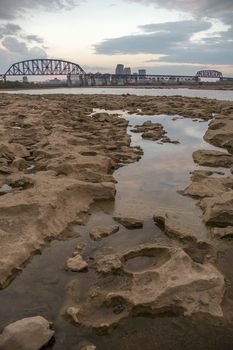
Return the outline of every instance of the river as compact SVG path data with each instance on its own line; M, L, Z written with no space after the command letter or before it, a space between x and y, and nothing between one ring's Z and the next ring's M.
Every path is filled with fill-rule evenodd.
M233 101L233 91L219 90L209 90L181 88L174 89L174 88L165 89L151 88L116 88L108 87L110 88L98 87L94 88L88 87L86 88L58 88L26 90L11 90L1 91L2 93L33 94L37 95L44 94L114 94L118 95L125 94L132 94L142 96L142 95L153 96L176 96L195 97L213 99L224 100L228 100Z

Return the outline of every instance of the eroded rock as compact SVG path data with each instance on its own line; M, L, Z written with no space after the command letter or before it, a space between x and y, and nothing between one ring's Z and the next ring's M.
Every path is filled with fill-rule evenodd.
M0 350L38 350L48 343L53 336L54 335L54 331L50 329L50 323L44 318L40 316L36 316L22 319L10 324L4 328L3 332L0 336Z
M181 240L196 241L196 239L191 233L186 230L183 229L176 224L166 211L162 210L157 210L153 217L154 220L157 225L163 230L165 234L172 238L175 238Z
M122 274L126 274L129 278L117 288L114 284L111 289L98 288L98 282L94 289L92 288L86 293L86 300L74 307L68 307L67 313L77 325L80 325L93 328L102 334L108 332L123 319L130 315L134 315L146 314L151 315L160 314L168 311L182 313L188 316L201 312L208 313L215 316L222 316L221 304L225 289L224 278L221 274L214 266L209 263L201 264L196 263L185 253L183 249L153 244L145 244L126 251L121 254L120 258L122 262Z
M143 227L143 225L144 221L142 220L130 217L128 217L117 216L113 218L115 219L114 220L118 222L124 226L125 227L129 229L134 229Z
M119 231L119 226L117 225L110 225L108 226L102 226L95 228L90 231L90 236L93 240L97 240L96 241L113 234Z
M72 271L77 272L83 271L88 269L88 263L85 261L83 259L81 255L78 254L72 258L69 258L66 263L67 268Z
M222 227L233 226L233 193L231 192L224 192L224 193L220 195L215 197L205 198L200 201L200 205L203 211L204 211L204 215L203 218L205 223L210 226Z
M97 271L103 273L107 273L119 271L122 265L121 259L117 256L119 255L111 254L109 255L97 255L95 258L95 266Z
M233 163L233 155L224 153L219 151L211 150L198 150L193 153L193 157L194 161L200 165L204 166L217 167L231 167Z

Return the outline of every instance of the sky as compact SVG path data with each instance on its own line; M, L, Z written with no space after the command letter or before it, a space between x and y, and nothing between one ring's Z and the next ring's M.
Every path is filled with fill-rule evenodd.
M87 72L106 72L113 73L117 63L121 63L132 68L133 73L141 68L145 68L149 74L193 74L202 69L214 69L222 71L225 76L233 76L233 0L87 0L0 0L0 73L4 73L13 62L34 58L57 58L71 61L79 64Z

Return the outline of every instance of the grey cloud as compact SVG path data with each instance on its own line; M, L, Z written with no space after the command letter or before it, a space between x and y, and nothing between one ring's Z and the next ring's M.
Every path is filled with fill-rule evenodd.
M143 34L124 36L111 39L107 39L100 43L95 45L96 52L100 54L136 54L140 53L159 54L167 54L169 49L172 47L174 48L180 45L188 43L193 34L209 28L212 26L209 22L188 20L190 21L173 22L169 22L158 24L149 24L140 27L144 32Z
M28 47L26 43L21 41L15 37L10 36L5 38L2 42L3 48L0 48L0 65L1 69L0 73L3 74L10 66L12 64L15 62L27 59L31 59L37 57L43 58L47 58L47 56L46 51L41 48L37 46L32 47Z
M192 13L193 14L200 17L223 18L227 18L230 20L229 14L231 13L231 22L227 23L232 23L233 4L233 0L173 0L126 0L129 2L134 3L138 3L148 5L153 5L160 8L166 8L170 10L179 10Z
M44 41L42 38L37 35L27 35L24 37L27 41L32 42L36 42L40 44L42 44Z
M5 24L1 26L0 27L0 38L1 38L7 35L13 35L17 34L21 31L21 27L20 26L16 24L8 23L9 24Z
M20 15L24 15L26 11L42 9L47 11L53 9L51 10L66 9L70 9L74 7L84 0L35 0L37 1L31 0L0 0L0 19L13 19L18 16Z
M230 42L230 37L232 33L232 28L227 32L222 32L220 37L216 38L212 37L205 40L205 42L197 43L190 40L192 35L206 29L210 28L210 23L203 21L192 21L169 22L160 24L149 24L140 27L145 31L141 34L125 36L106 40L94 46L97 54L154 54L167 56L160 59L163 61L170 62L185 63L212 64L232 64L233 50L232 42Z

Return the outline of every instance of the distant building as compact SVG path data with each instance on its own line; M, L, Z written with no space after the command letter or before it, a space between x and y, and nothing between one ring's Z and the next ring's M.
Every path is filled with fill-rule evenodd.
M22 81L23 79L23 83L27 83L28 81L28 80L27 76L23 76L23 77Z
M139 69L138 74L141 76L145 76L146 74L146 70L144 69Z
M117 64L115 72L115 74L120 75L124 74L124 65L122 64Z
M124 70L124 74L129 75L131 75L131 68L129 67L125 67Z

